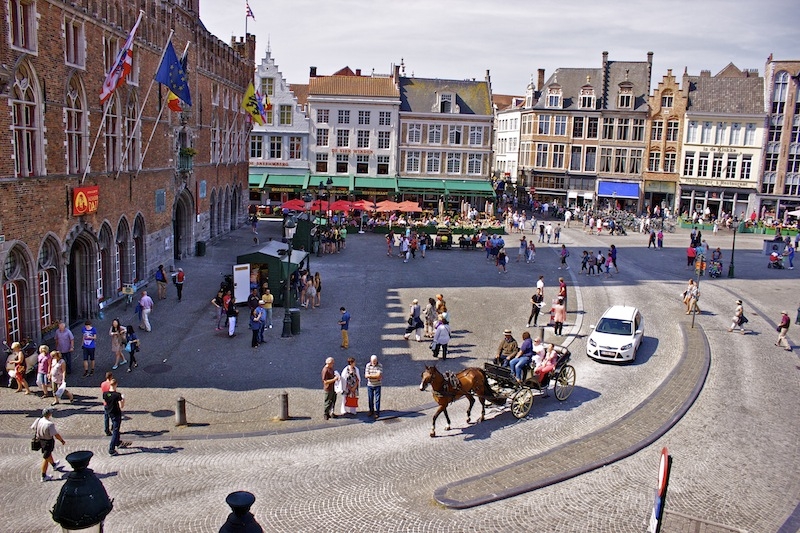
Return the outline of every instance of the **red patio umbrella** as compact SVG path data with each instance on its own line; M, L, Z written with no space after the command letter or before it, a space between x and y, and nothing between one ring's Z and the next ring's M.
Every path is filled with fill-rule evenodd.
M403 212L409 213L413 213L422 212L422 210L417 202L409 201L404 201L399 204L399 210Z
M303 199L293 199L288 201L281 204L281 208L284 209L299 211L304 210L305 206Z
M318 199L313 202L311 211L328 211L329 209L329 202L326 200L320 200Z
M400 204L389 200L388 200L377 203L377 212L388 212L395 211L400 209Z
M354 209L353 205L354 204L346 200L337 200L330 204L330 211L343 211L348 212Z

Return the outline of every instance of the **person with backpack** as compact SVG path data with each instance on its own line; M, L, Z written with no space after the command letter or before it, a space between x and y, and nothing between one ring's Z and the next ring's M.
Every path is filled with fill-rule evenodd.
M138 363L135 356L136 352L140 351L139 339L135 332L133 326L129 325L126 329L126 341L125 350L129 352L129 364L127 370L128 373L132 372L132 369L138 367Z

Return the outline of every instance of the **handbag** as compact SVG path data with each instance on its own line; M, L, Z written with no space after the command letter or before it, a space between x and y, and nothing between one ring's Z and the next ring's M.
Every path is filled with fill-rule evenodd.
M55 395L60 399L63 395L66 390L67 386L66 381L63 381L56 390Z
M429 348L431 351L435 351L437 343L435 341L431 341Z
M345 399L345 407L358 407L358 397L356 396L346 396Z
M38 439L37 434L38 428L38 424L41 418L36 421L34 428L34 435L31 441L30 445L31 451L41 451L41 441Z

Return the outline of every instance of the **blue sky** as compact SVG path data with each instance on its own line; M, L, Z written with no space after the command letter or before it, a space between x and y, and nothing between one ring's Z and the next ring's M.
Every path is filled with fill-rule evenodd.
M610 60L645 61L648 50L654 52L653 84L657 83L670 67L679 77L687 66L690 74L709 69L714 74L732 62L740 68L755 68L763 75L765 60L771 52L776 59L800 59L800 42L797 38L800 4L797 0L762 0L758 2L734 0L673 0L668 2L647 0L572 0L568 2L445 0L249 0L256 19L247 21L248 32L256 35L257 63L263 58L269 40L272 54L289 83L308 83L309 66L317 66L319 74L329 74L346 65L366 72L389 73L390 65L404 60L407 76L453 79L483 78L490 69L493 93L524 95L526 85L539 68L545 68L547 77L558 67L600 67L602 52L608 50ZM245 0L199 0L201 19L208 29L225 42L245 32Z

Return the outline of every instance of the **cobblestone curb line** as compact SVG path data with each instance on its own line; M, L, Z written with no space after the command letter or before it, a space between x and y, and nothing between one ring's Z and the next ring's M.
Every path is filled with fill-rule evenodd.
M619 420L590 434L547 451L486 473L447 484L434 490L435 500L448 508L465 509L509 498L570 479L628 457L653 443L673 427L687 412L701 392L710 368L711 355L707 338L700 327L690 328L687 323L681 323L683 350L677 365L652 394Z

